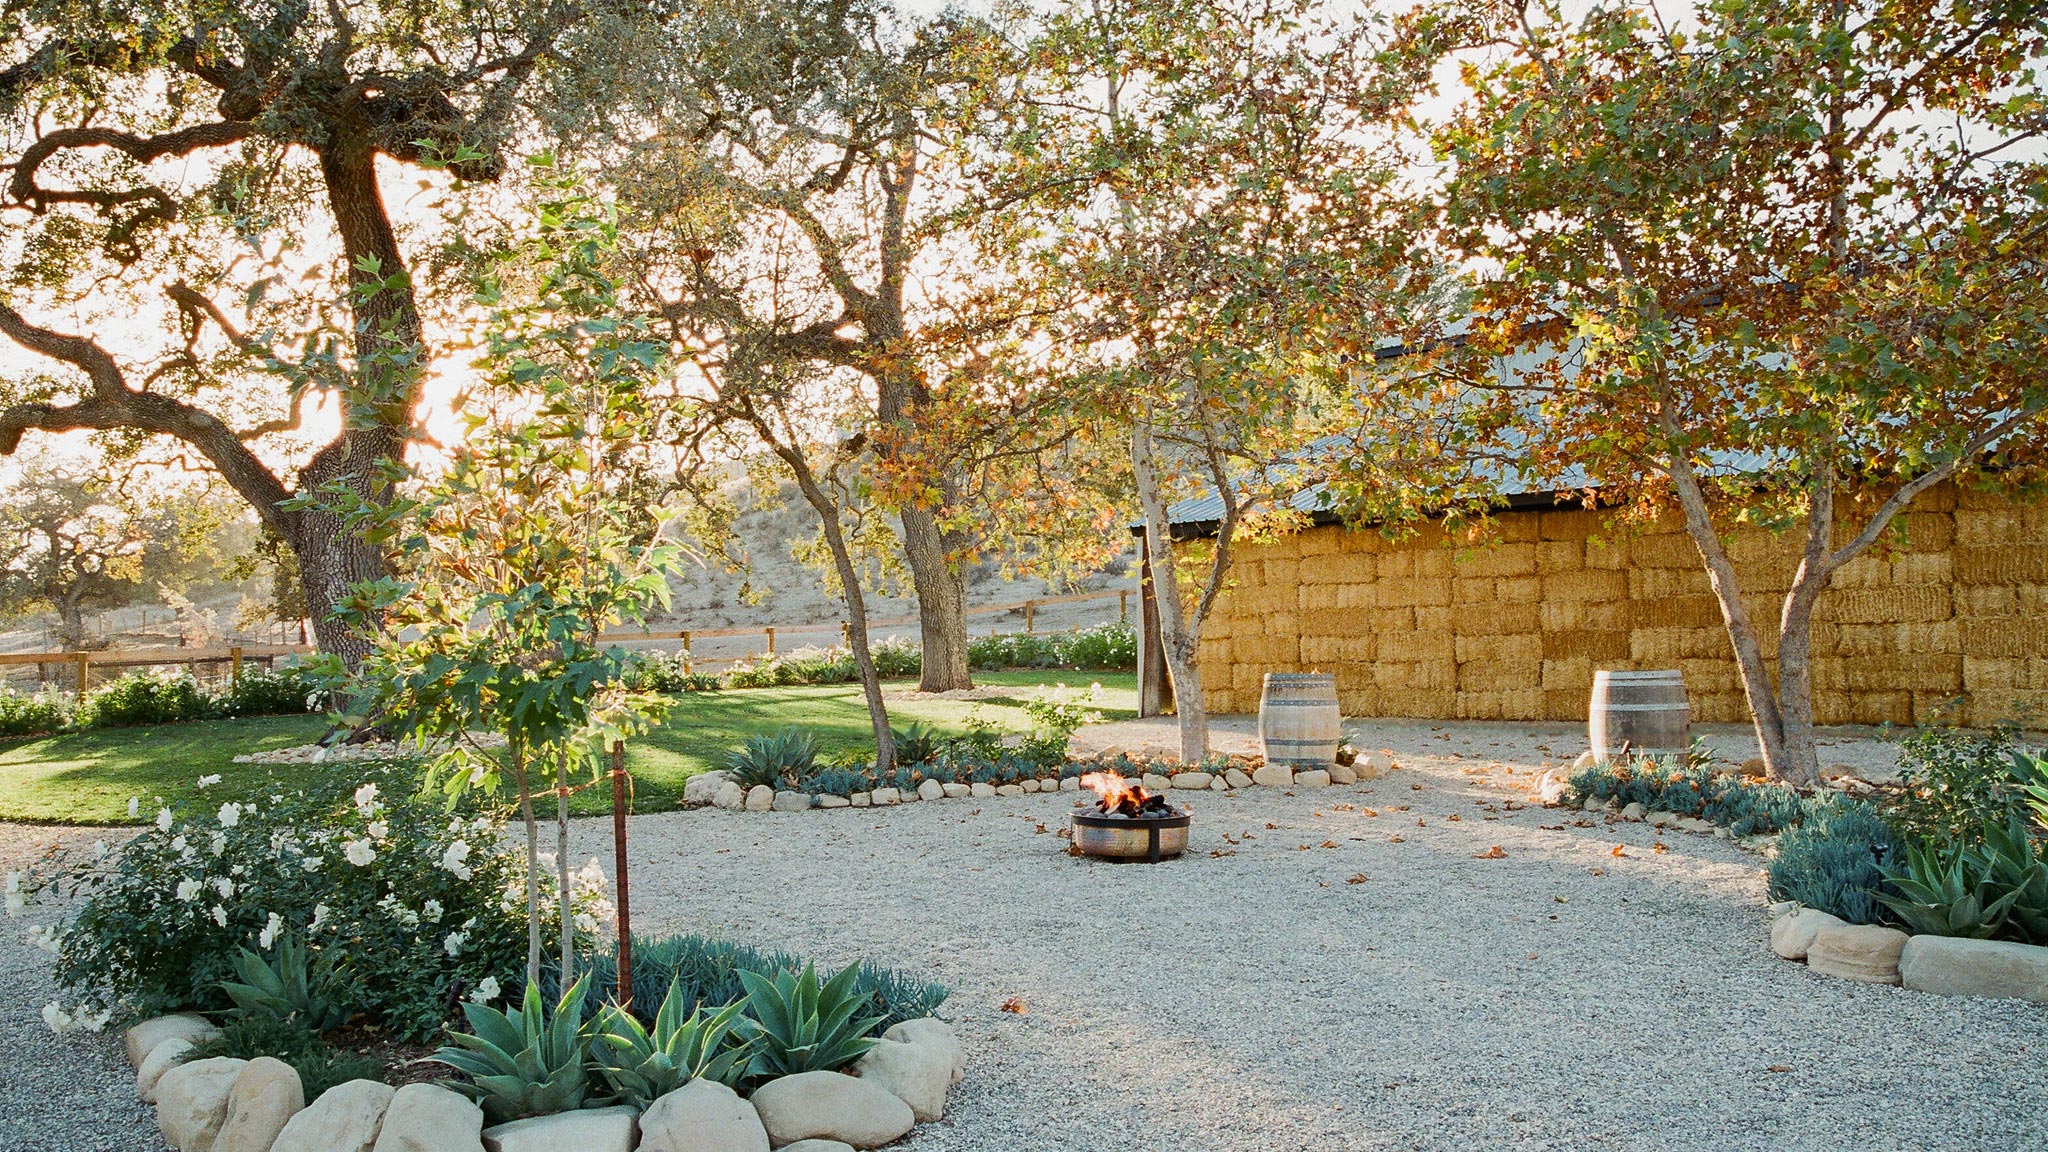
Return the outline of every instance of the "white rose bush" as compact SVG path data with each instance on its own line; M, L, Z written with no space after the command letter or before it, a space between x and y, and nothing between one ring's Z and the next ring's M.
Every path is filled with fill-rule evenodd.
M240 947L267 954L287 932L316 954L334 949L356 979L363 1021L418 1040L433 1036L453 1006L519 973L527 951L525 857L505 842L503 811L420 791L417 765L396 763L313 779L305 784L189 811L167 808L120 851L84 860L54 861L19 880L9 907L19 907L47 894L69 917L41 930L57 953L57 977L73 1020L228 1006L220 982L233 979L233 958ZM611 916L603 874L593 864L574 874L571 896L575 922L586 932L600 932ZM546 864L535 879L552 901L555 876Z

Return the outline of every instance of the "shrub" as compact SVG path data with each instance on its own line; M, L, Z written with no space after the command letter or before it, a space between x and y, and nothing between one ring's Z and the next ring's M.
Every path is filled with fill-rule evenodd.
M86 693L77 706L74 721L76 727L85 729L185 722L205 718L211 711L210 702L190 675L161 676L133 671Z
M39 735L55 732L67 726L71 720L71 706L64 696L53 688L46 688L33 694L22 694L5 685L0 685L0 739Z
M747 992L738 975L742 970L762 973L795 972L804 968L807 961L779 952L764 952L741 944L694 935L677 935L654 938L633 938L633 987L638 991L631 1009L643 1024L653 1025L655 1008L648 990L674 989L689 997L684 1007L726 1005L743 998ZM872 1029L873 1035L903 1020L932 1016L949 995L943 986L883 967L859 964L853 986L870 998L879 1021ZM590 981L593 1003L617 999L616 953L593 952L583 962ZM558 987L558 974L552 971L543 977L548 988Z
M78 900L58 939L58 983L101 1006L125 999L141 1012L224 1008L237 951L290 932L317 954L341 947L361 990L360 1011L405 1038L432 1036L453 1001L518 969L525 955L524 858L504 841L502 815L419 792L418 769L403 763L310 775L303 789L273 791L195 812L167 808L117 855L29 881L30 891L67 888ZM602 896L602 875L586 867L572 896L588 932L610 917ZM552 901L551 860L537 880Z
M692 1079L705 1078L734 1088L740 1084L752 1057L751 1044L735 1036L734 1029L747 1003L738 1000L707 1015L678 981L670 985L650 1029L630 1013L613 1004L600 1013L591 1050L593 1062L615 1098L644 1109L655 1100Z
M1137 633L1131 624L1120 621L1064 633L994 633L969 639L969 666L983 671L1011 668L1062 668L1121 670L1136 669Z
M859 987L859 966L849 966L822 984L812 966L807 964L799 971L768 974L742 969L738 975L747 992L746 1015L738 1025L739 1034L750 1041L752 1053L747 1067L750 1075L760 1081L812 1071L834 1071L848 1066L875 1046L874 1032L884 1017L870 1014L873 998Z
M870 655L879 676L887 678L915 677L921 674L921 649L907 640L891 639L871 646Z
M716 691L721 685L716 675L693 671L682 652L634 651L628 658L624 677L627 687L637 691L647 691L673 694L685 692Z
M1874 923L1882 912L1875 899L1885 883L1881 863L1892 850L1892 830L1868 804L1839 797L1831 802L1814 805L1800 826L1783 833L1768 869L1769 890L1773 899L1794 900L1856 924Z
M898 763L921 764L933 759L946 743L945 738L937 732L920 722L913 722L904 729L896 730L892 733Z
M450 1044L437 1049L429 1059L468 1074L469 1080L445 1080L444 1085L479 1102L487 1123L496 1124L522 1118L581 1109L589 1091L588 1051L591 1039L583 1027L587 977L571 985L550 1014L544 1007L538 986L528 985L519 1008L504 1011L472 1002L463 1006L471 1032L450 1032Z
M213 699L213 710L220 716L235 717L313 713L321 710L320 700L327 687L327 680L308 666L295 665L272 670L253 669L244 671Z
M1769 834L1795 827L1805 818L1809 802L1792 789L1716 773L1707 765L1695 763L1677 764L1655 758L1645 757L1617 763L1592 765L1571 777L1569 797L1581 803L1588 798L1640 804L1647 810L1660 809L1698 815L1711 822L1728 827L1736 835Z
M245 947L238 950L233 964L239 980L223 982L222 989L244 1016L295 1021L314 1032L323 1033L346 1022L354 1013L353 1003L357 993L336 948L326 949L313 961L294 935L285 932L275 943L274 956L268 961Z
M387 1070L377 1059L333 1048L299 1022L262 1017L238 1017L225 1022L219 1034L195 1044L182 1058L186 1062L216 1057L228 1057L247 1060L267 1055L284 1061L297 1071L308 1102L328 1089L354 1079L383 1080Z
M1885 873L1895 892L1877 897L1912 932L1986 939L2009 939L2024 943L2048 944L2048 845L2036 843L2025 821L2016 818L2005 824L1980 826L1972 837L1944 844L1917 843L1910 846L1901 865Z
M1900 784L1888 814L1901 829L1922 842L1935 845L1974 841L1986 827L2003 827L2027 812L2027 794L2013 755L2016 730L1999 727L1981 735L1953 728L1929 727L1916 730L1901 741Z
M808 775L815 766L819 753L816 738L807 731L792 727L770 734L760 734L748 738L742 746L728 757L726 768L733 780L746 787L792 783Z

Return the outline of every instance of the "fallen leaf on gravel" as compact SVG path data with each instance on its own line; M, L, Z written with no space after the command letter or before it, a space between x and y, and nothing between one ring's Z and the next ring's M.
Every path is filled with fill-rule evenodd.
M1668 852L1668 846L1661 841L1653 844L1653 852L1657 854L1663 854Z
M1342 804L1335 806L1334 810L1339 811L1355 811L1358 809L1354 806L1349 804Z
M1297 851L1305 851L1310 849L1310 845L1303 843L1297 846Z
M1605 876L1605 870L1603 869L1596 868L1588 870L1592 876Z
M1610 850L1610 855L1614 857L1626 857L1625 845L1617 844Z
M1397 835L1393 835L1388 838L1388 843L1404 843L1404 837Z
M1418 827L1426 827L1426 822L1423 818L1418 818L1416 822Z
M1024 1015L1028 1013L1028 1008L1022 997L1012 996L1003 1000L999 1006L1001 1012L1018 1015Z
M1279 826L1273 822L1266 822L1265 827L1269 830L1276 830Z
M1554 895L1553 898L1554 902L1561 904L1568 903L1568 898L1561 895Z
M1561 823L1556 825L1540 825L1538 830L1555 831L1560 831L1564 830L1566 826Z
M1447 820L1451 822L1461 822L1461 816L1456 813L1448 814Z
M1781 1065L1772 1065L1767 1068L1767 1072L1774 1073L1788 1073L1792 1071L1791 1066Z
M1081 857L1086 854L1075 844L1071 844L1064 850L1067 855L1074 857Z
M1042 823L1037 823L1035 826L1035 834L1047 834L1049 830L1046 824Z
M1489 847L1487 851L1479 854L1475 854L1474 858L1481 859L1499 859L1506 858L1507 854L1500 845L1496 844Z
M1507 801L1504 806L1505 810L1510 811L1518 811L1523 809L1526 805L1512 801Z
M1411 790L1419 791L1424 789L1424 785L1420 783L1414 783L1410 785Z
M1368 807L1362 807L1358 810L1367 817L1378 817L1380 813L1376 810Z
M1526 960L1533 961L1539 959L1539 954L1536 952L1529 952L1526 956Z
M1366 883L1369 879L1368 875L1361 873L1357 873L1347 879L1347 884L1354 885L1358 885Z
M1235 850L1212 849L1209 854L1211 858L1219 858L1236 855Z
M1326 840L1321 844L1321 848L1330 849L1338 848L1338 844L1333 840Z
M1572 822L1574 827L1591 827L1595 826L1593 821L1583 819L1579 819Z
M1058 837L1071 840L1072 832L1070 828L1061 828L1055 833Z
M1312 817L1321 818L1324 814L1320 811L1312 811Z

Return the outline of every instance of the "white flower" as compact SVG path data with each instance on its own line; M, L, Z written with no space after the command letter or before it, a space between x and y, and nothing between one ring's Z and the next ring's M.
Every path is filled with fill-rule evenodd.
M309 932L318 931L323 925L330 911L326 904L316 904L313 917L309 925Z
M420 910L421 917L430 922L438 922L444 914L443 905L436 899L430 898L423 903Z
M317 856L309 856L302 859L301 866L304 871L309 873L319 871L324 864L324 858Z
M182 834L173 838L170 842L170 848L176 852L183 853L187 847L187 838Z
M235 883L229 878L224 876L213 879L213 886L221 899L225 900L233 896L235 889Z
M128 802L127 813L130 820L139 819L140 801L139 797L131 797Z
M60 953L63 933L49 926L38 925L30 928L27 934L30 943L36 947L52 954Z
M46 1024L55 1035L63 1036L74 1028L74 1018L53 1000L42 1009L42 1017Z
M380 821L373 821L367 825L368 834L374 839L383 839L389 836L388 822Z
M225 927L227 923L228 917L226 910L222 905L216 904L212 909L210 913L211 917L218 926Z
M446 954L451 957L458 957L461 953L462 948L466 941L466 934L459 932L450 932L444 939L443 944Z
M375 846L367 839L349 840L344 847L344 854L349 863L358 867L366 867L376 859Z
M283 921L277 913L272 912L268 916L265 926L259 934L258 942L261 949L268 950L272 947L283 927Z
M4 883L4 891L8 894L14 894L20 891L22 873L18 870L11 870L6 873Z
M171 828L174 818L169 808L161 808L156 818L156 824L160 830L167 831Z
M210 846L211 855L220 856L224 854L227 839L224 833L216 832L211 835Z
M439 867L461 879L471 879L472 870L466 862L472 851L471 845L467 841L457 840L449 845L444 851L439 862Z
M188 878L180 881L176 889L176 898L181 902L192 902L201 890L201 882L195 879Z
M200 789L204 789L220 782L222 777L218 774L202 775L198 780L197 784Z
M241 806L233 802L227 802L222 805L218 811L217 816L218 823L224 828L233 828L238 824L242 811Z
M4 906L6 915L10 917L19 916L26 906L25 899L22 894L16 891L8 891L4 897Z
M81 1006L74 1016L76 1026L93 1033L102 1032L112 1015L112 1008L103 1008L95 1012Z
M365 819L370 819L380 806L377 799L379 790L377 784L370 782L361 786L354 792L354 804Z
M498 982L494 976L486 976L477 985L468 998L472 1002L478 1004L486 1004L496 999L500 994L501 990Z

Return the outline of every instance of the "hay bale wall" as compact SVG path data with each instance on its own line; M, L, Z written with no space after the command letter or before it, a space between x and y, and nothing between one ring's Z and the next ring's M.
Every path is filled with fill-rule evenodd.
M1323 526L1240 551L1199 653L1207 705L1212 712L1255 712L1265 671L1332 671L1346 716L1582 721L1595 668L1681 670L1698 722L1746 722L1749 717L1725 629L1698 554L1674 517L1642 533L1607 536L1596 512L1561 510L1503 512L1491 544L1448 547L1438 526L1396 543L1369 532ZM2004 497L1943 487L1923 495L1904 519L1904 539L1837 572L1816 613L1814 644L1815 709L1820 723L1917 724L1950 715L1972 725L2048 719L2048 507L2014 503ZM1770 659L1778 609L1798 559L1799 534L1741 533L1728 545Z

